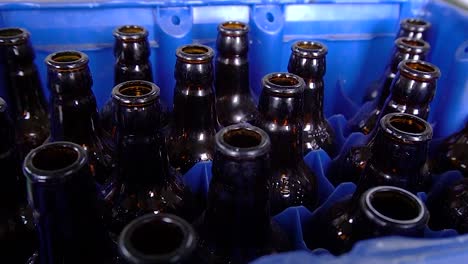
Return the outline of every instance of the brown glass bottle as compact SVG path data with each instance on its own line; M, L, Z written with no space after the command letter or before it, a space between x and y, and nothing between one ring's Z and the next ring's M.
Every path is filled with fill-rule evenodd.
M338 203L319 215L309 224L314 232L310 232L306 238L307 246L311 249L320 248L324 248L328 250L333 254L338 255L349 251L355 243L361 240L384 236L396 235L410 237L422 237L429 218L429 213L421 200L413 194L400 188L391 186L379 186L370 189L361 195L355 200L349 197Z
M465 126L462 130L455 133L451 135L443 141L436 151L435 157L431 161L431 170L435 173L439 174L451 170L458 170L465 176L463 177L468 177L468 122L466 122Z
M400 187L414 193L421 191L426 191L430 183L430 175L427 164L429 142L432 138L432 127L424 120L413 115L398 113L393 113L385 115L380 121L380 128L376 133L375 137L372 141L370 149L371 155L358 181L356 193L360 194L369 188L381 185L387 185Z
M113 154L111 148L103 141L102 130L96 104L96 99L92 90L93 80L88 65L89 60L86 54L78 51L63 51L49 54L45 60L47 67L48 84L51 96L50 101L51 115L50 113L51 132L49 142L60 141L69 141L81 145L88 153L88 164L92 175L99 186L100 194L106 197L114 180L112 173L114 165Z
M215 68L216 107L218 119L221 125L226 126L237 123L244 122L252 122L258 118L258 111L251 92L249 81L249 70L248 53L249 41L248 37L249 27L244 23L235 21L223 22L218 27L218 34L216 43L217 53Z
M34 250L36 239L33 225L26 216L26 197L24 185L24 181L19 181L22 176L21 169L21 163L15 147L14 140L15 136L13 123L9 115L6 102L0 97L0 199L0 246L2 253L2 259L11 261L8 263L25 263Z
M463 179L455 182L447 186L437 195L429 195L427 202L431 217L429 224L430 227L435 230L448 229L455 229L461 234L468 233L468 178Z
M431 27L431 23L426 20L419 18L405 18L407 19L403 19L400 23L400 28L398 33L398 37L406 37L414 39L417 39L428 40L428 35L430 32Z
M428 51L429 51L430 47L428 43L422 40L411 39L402 37L395 40L395 45L389 65L387 66L376 90L376 99L367 105L363 106L347 124L349 132L361 132L368 135L378 123L378 119L381 114L381 111L384 106L385 102L390 94L392 89L392 84L399 70L398 66L400 62L407 59L420 60L424 60Z
M214 145L214 136L219 125L216 117L215 104L215 97L213 87L213 69L212 60L215 52L210 48L206 46L193 44L179 47L176 52L177 59L174 74L176 82L174 93L174 101L173 122L168 140L168 148L171 165L183 174L187 172L190 168L198 162L203 161L212 160Z
M118 235L126 224L145 213L167 212L181 214L182 207L186 190L182 181L181 175L169 166L167 153L164 138L161 134L160 117L159 88L153 83L145 81L127 81L114 87L112 93L115 109L112 132L114 132L113 137L116 143L116 154L118 177L118 190L114 195L111 201L112 211L112 219L110 225L111 232Z
M322 148L331 156L335 156L337 150L334 144L334 132L324 115L323 110L324 86L323 77L326 71L326 56L328 49L323 43L310 41L296 41L291 48L292 52L288 64L288 71L297 75L304 79L305 84L304 95L303 120L303 144L304 154L317 149Z
M82 147L72 142L54 142L45 144L30 152L24 160L23 171L27 179L28 199L34 212L34 220L40 244L37 253L27 262L40 264L49 263L66 263L75 264L82 263L101 264L114 263L116 254L115 246L110 239L101 221L102 206L97 198L95 183L89 172L87 161L87 151Z
M290 246L287 237L271 218L269 204L269 191L270 159L269 155L271 144L266 132L256 127L244 123L229 126L224 128L217 133L215 139L215 154L212 169L213 176L209 187L207 208L202 216L195 225L200 237L199 246L197 252L203 263L246 263L260 256L288 250Z
M181 264L196 263L195 259L195 251L197 244L197 235L193 227L187 222L181 218L170 214L160 213L158 214L148 214L140 217L134 220L125 227L119 237L119 251L121 259L117 264Z
M273 215L277 214L289 207L301 205L305 206L312 211L317 205L318 201L317 182L315 174L308 168L303 159L302 138L303 125L302 120L302 115L304 83L303 79L296 75L289 73L272 73L265 76L262 80L263 88L258 106L261 117L257 125L267 132L272 142L272 151L271 155L272 165L272 173L270 181L271 188L270 193L271 210Z
M47 105L42 88L39 75L38 70L34 62L35 54L30 39L30 33L24 29L18 28L5 28L0 30L0 64L4 64L4 73L3 78L5 78L7 92L9 99L11 112L16 132L16 142L20 156L23 159L28 153L32 149L40 145L45 141L49 134L49 126L47 110Z

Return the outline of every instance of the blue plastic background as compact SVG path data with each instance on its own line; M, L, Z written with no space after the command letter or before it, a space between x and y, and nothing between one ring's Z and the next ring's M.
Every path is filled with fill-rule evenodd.
M45 87L46 70L43 60L51 52L67 49L77 49L89 54L94 83L93 89L100 107L106 101L112 88L113 80L112 29L123 24L140 24L148 29L152 51L151 60L154 66L155 81L162 89L162 98L172 103L173 79L176 46L196 42L214 47L217 23L227 20L240 20L248 23L251 29L250 38L251 85L257 96L260 92L260 79L269 72L286 70L292 42L299 39L312 39L324 42L328 47L325 99L325 113L339 136L339 144L348 147L358 143L364 138L362 134L357 133L345 138L343 130L345 123L357 110L367 86L381 75L388 61L400 20L405 17L420 16L433 23L433 33L430 40L432 48L429 60L440 67L442 73L429 119L434 126L435 138L442 138L461 128L468 116L468 12L454 7L437 0L339 0L335 1L257 0L129 1L71 1L66 4L55 1L0 2L0 27L19 26L30 30L37 56L36 61ZM322 250L306 251L300 236L302 227L314 213L300 207L288 209L274 218L291 233L299 251L262 258L257 263L412 263L468 263L468 235L452 238L430 239L384 238L361 242L349 253L341 257L334 257ZM346 183L335 190L328 182L324 173L330 160L327 154L320 150L311 153L305 157L307 163L319 176L321 202L338 199L355 187ZM211 162L198 163L184 178L194 190L206 193L211 175ZM444 185L459 176L449 173L438 186ZM449 231L440 233L427 232L429 237L454 234ZM0 86L0 96L5 94Z

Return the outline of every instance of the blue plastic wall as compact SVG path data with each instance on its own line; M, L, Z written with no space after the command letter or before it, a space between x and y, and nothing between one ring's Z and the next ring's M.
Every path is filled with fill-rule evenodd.
M44 59L49 53L66 49L78 49L88 54L94 81L93 89L100 107L107 100L113 85L113 42L112 29L123 24L138 24L148 28L152 51L151 60L154 66L155 83L161 87L163 99L171 103L174 84L173 74L176 46L195 42L215 47L216 25L226 20L240 20L250 25L250 55L251 86L257 96L260 92L260 80L265 74L275 71L286 71L291 42L301 39L317 40L326 44L329 49L325 82L325 114L338 132L339 144L348 147L362 141L363 134L355 133L345 138L342 131L347 119L353 115L361 104L361 99L368 85L382 74L390 55L401 18L417 16L429 20L433 26L430 42L432 48L429 60L440 67L442 73L431 109L429 120L434 128L435 138L443 138L459 129L468 118L468 12L439 1L421 0L348 0L326 1L266 0L128 1L72 1L66 4L55 1L31 1L24 3L0 2L0 27L24 27L30 31L37 56L36 61L46 88ZM302 230L315 213L300 207L290 208L274 218L289 232L299 251L259 259L256 263L375 263L379 262L402 263L468 263L468 236L455 236L453 229L435 233L428 230L426 239L385 238L358 243L352 252L340 257L334 257L322 250L308 251L302 240ZM328 181L325 174L326 168L332 158L320 150L309 153L304 159L319 177L321 199L324 203L322 209L354 190L354 185L344 184L335 189ZM185 175L185 180L195 191L206 193L211 175L211 162L199 163ZM461 175L452 172L442 176L442 186ZM4 91L0 89L0 95L4 95ZM423 199L427 194L419 194Z

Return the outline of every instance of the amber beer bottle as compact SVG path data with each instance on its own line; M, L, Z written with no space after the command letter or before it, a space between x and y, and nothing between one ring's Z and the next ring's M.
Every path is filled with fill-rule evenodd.
M272 214L277 214L289 207L294 206L303 205L307 207L311 210L314 210L318 202L318 196L316 175L308 168L303 159L302 138L303 127L302 116L304 85L303 79L296 75L289 73L272 73L265 76L262 81L263 85L263 89L260 96L259 109L261 116L258 122L258 126L267 132L272 142L271 161L272 159L272 174L270 180L270 198Z
M234 21L229 21L223 23L218 26L218 34L216 43L217 51L215 70L216 108L219 121L221 125L226 126L241 122L254 122L258 117L258 111L251 92L249 81L249 68L248 53L249 41L248 36L249 28L245 23Z
M118 235L129 222L142 215L148 213L166 212L180 214L184 200L185 190L181 175L169 166L167 153L164 138L161 134L160 117L159 88L153 83L145 81L128 81L115 86L112 93L115 109L112 132L114 131L113 137L116 143L116 156L118 176L118 188L111 200L112 212L112 219L110 225L111 232Z
M414 115L424 119L428 118L430 104L436 91L436 82L440 75L439 69L434 65L427 62L414 60L404 60L399 65L399 70L392 84L391 93L380 112L379 116L383 116L389 113L399 112ZM356 182L366 163L371 154L368 147L360 145L353 147L347 152L342 152L329 166L327 174L332 183L336 185L342 182ZM368 137L366 145L371 146L377 128ZM375 120L378 122L379 118Z
M292 52L289 60L288 71L297 75L304 79L305 83L304 96L303 119L303 144L304 154L317 149L322 148L331 156L335 156L337 150L334 144L334 132L324 115L323 111L324 85L323 77L326 71L326 56L328 49L323 43L310 41L298 41L293 44L291 48Z
M213 67L212 63L214 52L209 46L191 44L179 47L176 51L175 80L173 122L168 140L168 148L171 165L183 174L187 172L190 168L198 162L203 161L212 160L214 145L214 136L219 125L217 120L215 108L215 97L213 87Z
M187 222L181 218L171 214L160 213L158 214L149 214L139 217L128 224L123 230L118 240L120 260L118 264L163 264L176 263L181 264L198 263L194 260L195 256L195 250L197 246L197 235L193 227Z
M379 186L370 189L365 192L355 200L348 197L318 215L309 223L311 230L307 235L306 240L307 246L311 249L320 248L324 248L328 250L333 254L338 255L349 251L355 243L361 240L384 236L388 236L423 237L426 226L429 219L429 213L422 201L415 195L401 188L390 186Z
M395 40L395 46L390 63L386 68L381 80L379 81L379 85L376 91L377 95L375 100L361 108L358 112L348 123L348 128L350 132L361 132L368 135L378 123L378 119L381 114L381 111L387 99L391 92L393 82L396 77L399 70L399 63L404 60L410 59L417 60L424 60L430 48L429 44L426 41L407 38L399 38Z
M209 187L207 208L202 216L195 225L200 236L199 245L197 252L203 263L247 263L260 256L283 251L290 249L290 245L286 235L272 219L270 215L269 199L270 151L271 143L266 132L256 127L244 123L229 126L224 128L217 133L215 139L215 154L212 169L213 176Z
M51 128L50 141L69 141L81 145L88 153L88 164L92 175L100 187L101 195L107 195L112 185L113 181L112 171L114 165L113 154L110 147L104 141L102 135L102 130L96 104L96 99L92 90L93 81L88 64L89 60L87 55L78 51L60 51L47 56L45 60L47 67L48 84L50 92L50 118Z
M463 129L451 135L445 139L437 149L435 155L431 161L431 170L436 173L442 173L446 171L453 170L457 170L461 172L465 176L463 177L468 177L468 120Z
M49 126L47 110L47 105L43 91L38 70L34 62L35 53L31 44L29 32L21 28L5 28L0 30L0 64L3 64L4 71L2 76L5 80L7 93L9 98L11 112L16 131L16 143L18 146L18 150L22 159L27 155L30 150L42 144L47 138L49 134Z
M50 263L68 263L72 264L85 263L100 264L113 263L115 255L113 244L104 228L101 222L101 207L97 198L95 183L89 172L87 161L87 151L82 147L72 142L54 142L45 144L35 149L28 154L24 161L23 170L27 180L29 202L34 212L34 221L39 238L40 244L38 251L27 263L41 264Z
M15 136L13 123L9 115L6 102L0 97L0 173L1 177L0 192L0 247L2 251L2 258L5 260L16 260L12 263L25 263L34 250L36 240L35 235L34 228L31 223L27 222L31 219L26 218L26 197L24 185L24 181L19 181L22 176L20 159L15 147L14 140Z

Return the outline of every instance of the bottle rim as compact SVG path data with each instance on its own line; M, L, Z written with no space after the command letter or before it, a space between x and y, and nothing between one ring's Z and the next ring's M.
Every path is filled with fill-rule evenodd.
M1 97L0 98L0 113L1 113L5 112L8 106L7 105L6 101Z
M220 23L218 26L218 33L219 31L222 35L231 36L240 36L245 35L250 31L249 27L246 23L239 21L225 21L227 22Z
M63 51L59 51L54 53L49 54L45 59L46 65L50 68L61 70L79 70L83 68L88 66L89 60L88 56L84 53L80 51L72 50L67 50Z
M123 41L129 41L129 42L133 41L146 40L148 36L148 32L146 28L142 26L136 25L124 25L118 27L114 29L113 34L114 37Z
M391 113L384 116L380 121L380 126L385 134L406 143L423 142L427 141L432 139L433 131L431 126L428 122L421 118L410 114L402 113Z
M262 79L263 90L274 94L280 96L288 97L297 95L303 93L305 85L304 80L300 77L294 74L285 72L276 72L265 75Z
M421 39L417 39L406 37L401 37L396 39L394 43L397 48L402 51L407 53L418 54L423 54L427 53L430 49L430 44L427 42Z
M405 18L407 19L403 19L400 23L400 27L406 30L410 31L419 32L423 32L431 28L431 23L423 19L417 18Z
M270 139L267 133L263 130L247 123L239 123L222 128L215 136L215 143L216 149L225 155L235 158L248 159L259 157L269 152L271 147ZM248 142L246 137L250 137ZM240 136L240 138L235 139Z
M130 81L123 82L117 85L113 88L111 93L113 100L122 105L146 105L151 103L158 99L160 95L160 88L155 84L151 82L142 80L132 80Z
M399 63L398 68L400 73L408 78L416 80L425 81L429 81L438 79L441 75L440 69L435 65L431 63L425 61L419 60L415 60L409 59L411 60L404 60Z
M67 179L80 170L87 164L88 158L86 150L79 145L71 142L63 141L58 141L56 142L46 143L32 150L26 157L23 164L23 172L29 181L41 183L53 183L65 180ZM60 160L60 164L55 167L42 164L52 161L57 161L57 159L52 159L48 156L53 153L63 160Z
M378 186L372 188L368 190L362 195L360 201L362 207L368 209L363 211L368 218L375 220L393 224L407 226L411 226L422 223L427 223L428 217L428 212L423 202L415 195L408 191L398 187L392 186ZM407 219L398 219L395 217L389 216L381 212L378 207L374 203L378 196L382 195L385 193L389 193L393 195L392 203L401 202L411 203L412 207L418 211L411 217L407 217ZM400 203L399 209L402 205Z
M175 215L164 213L160 213L156 214L147 214L136 219L131 222L124 228L119 237L118 244L119 250L125 259L131 263L177 263L189 257L196 248L198 237L193 227L183 219ZM149 254L142 252L136 248L132 241L132 237L139 228L144 228L144 226L151 223L160 224L162 223L172 225L177 228L183 236L177 247L167 253ZM165 238L159 237L157 239L163 239Z
M328 52L328 48L325 44L321 42L315 41L300 40L293 43L291 47L293 54L301 57L308 58L320 58L325 56Z
M199 44L189 44L187 45L183 45L178 47L176 51L176 55L177 59L190 63L204 63L209 62L213 59L214 55L214 50L211 48L205 45Z
M22 44L28 41L30 37L30 35L29 31L23 28L17 27L11 27L7 28L1 28L0 31L0 45L15 45Z

